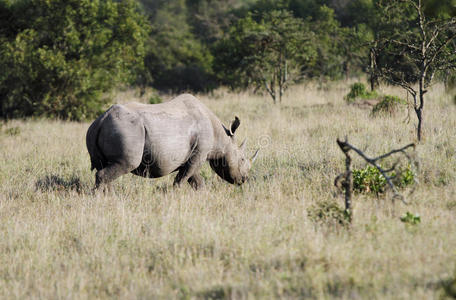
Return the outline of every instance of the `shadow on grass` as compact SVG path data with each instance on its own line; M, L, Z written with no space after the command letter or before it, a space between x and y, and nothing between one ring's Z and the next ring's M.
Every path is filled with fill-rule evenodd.
M231 298L232 292L230 287L216 286L215 287L209 288L209 289L198 292L197 293L197 298L202 299L209 299L213 300L220 299L227 299Z
M455 274L454 278L451 278L444 280L441 281L440 284L443 289L445 296L448 298L456 299L456 271Z
M83 186L79 177L72 175L68 180L61 177L57 175L51 174L52 175L47 175L43 178L37 180L35 184L36 189L43 192L56 191L75 191L80 194L83 190Z

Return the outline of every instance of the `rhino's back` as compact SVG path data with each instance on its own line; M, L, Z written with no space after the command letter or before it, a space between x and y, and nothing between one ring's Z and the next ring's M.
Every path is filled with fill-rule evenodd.
M129 103L124 105L129 109L136 112L141 118L145 128L145 141L143 159L140 167L133 172L138 175L153 177L158 177L166 175L176 170L187 161L197 146L199 151L205 151L209 152L212 147L213 139L213 132L211 118L207 108L193 96L189 95L182 95L172 100L164 103L151 105L138 103Z
M141 117L149 138L164 144L168 145L175 150L179 148L178 145L184 141L187 141L196 134L201 139L211 139L213 135L213 128L212 119L213 115L208 108L192 95L188 94L183 94L167 102L158 104L145 104L134 102L125 104L125 107L135 112Z
M212 118L213 114L207 107L191 94L183 94L178 96L167 102L156 104L146 104L135 102L126 103L124 106L131 110L135 111L142 115L147 116L147 118L156 118L160 117L173 119L184 120L190 116L196 119Z

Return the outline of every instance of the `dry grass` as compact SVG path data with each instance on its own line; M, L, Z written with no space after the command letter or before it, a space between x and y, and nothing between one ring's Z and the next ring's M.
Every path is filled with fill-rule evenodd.
M441 282L454 274L456 258L456 137L456 107L440 86L429 93L425 114L426 141L416 149L421 166L418 176L421 184L409 198L410 206L371 196L357 195L354 200L354 220L350 229L323 223L314 223L307 215L321 201L342 201L331 184L336 175L343 170L343 156L335 142L337 137L349 136L349 141L373 155L407 144L415 139L413 112L410 124L405 123L406 111L393 117L370 118L369 111L355 106L348 106L342 98L348 91L348 84L340 83L324 90L310 85L297 87L288 93L282 105L274 105L265 97L219 91L212 95L199 97L226 123L236 115L242 120L238 138L248 137L252 154L257 145L262 147L260 158L252 171L252 180L241 187L226 185L206 166L202 172L207 181L205 191L195 192L189 187L172 189L172 176L153 181L127 174L115 182L116 194L94 195L90 192L94 179L85 145L85 134L89 124L52 121L13 121L1 126L0 142L0 298L149 298L360 298L428 299L443 296ZM398 219L406 211L421 214L422 223L415 226L407 226ZM393 89L387 92L404 96L402 91Z

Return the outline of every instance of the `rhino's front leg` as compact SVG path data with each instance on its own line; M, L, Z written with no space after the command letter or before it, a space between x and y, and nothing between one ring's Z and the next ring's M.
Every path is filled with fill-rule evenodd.
M205 186L203 177L199 174L195 174L188 179L188 183L196 190L202 189Z
M203 181L203 178L198 173L201 167L205 161L205 157L199 152L195 152L185 165L180 168L178 173L175 178L174 182L174 186L179 186L183 183L188 181L193 188L198 189Z

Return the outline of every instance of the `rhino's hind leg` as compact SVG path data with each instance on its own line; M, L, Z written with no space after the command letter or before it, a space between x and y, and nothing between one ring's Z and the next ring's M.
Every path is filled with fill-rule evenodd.
M203 177L199 174L195 174L188 179L188 184L189 182L190 186L196 190L202 189L205 186Z

